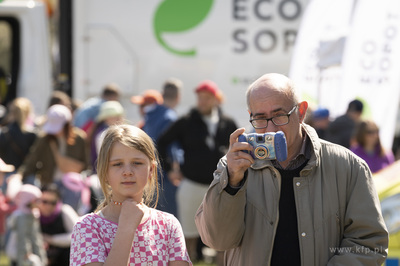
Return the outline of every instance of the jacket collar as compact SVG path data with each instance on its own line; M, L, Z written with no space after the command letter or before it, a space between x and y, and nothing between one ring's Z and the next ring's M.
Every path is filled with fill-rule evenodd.
M310 168L319 166L320 160L320 159L321 139L319 138L317 133L314 128L308 125L303 123L302 127L306 133L310 140L311 146L312 146L311 153L311 157L309 162L306 168L310 169Z

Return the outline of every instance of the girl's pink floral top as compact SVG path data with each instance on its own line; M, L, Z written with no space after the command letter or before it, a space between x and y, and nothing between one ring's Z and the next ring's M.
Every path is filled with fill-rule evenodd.
M130 257L130 265L168 265L169 261L183 260L191 264L186 248L183 232L179 221L171 214L160 211L154 209L150 209L150 217L144 223L140 224L136 230ZM74 227L72 235L70 262L70 266L79 266L94 262L105 262L110 251L116 234L118 224L110 221L94 213L91 213L84 216Z

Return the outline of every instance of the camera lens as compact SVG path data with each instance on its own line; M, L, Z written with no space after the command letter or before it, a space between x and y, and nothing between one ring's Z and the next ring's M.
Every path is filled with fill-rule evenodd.
M269 156L269 152L267 148L260 146L261 147L257 147L254 151L254 154L256 158L260 159L264 159L268 157Z

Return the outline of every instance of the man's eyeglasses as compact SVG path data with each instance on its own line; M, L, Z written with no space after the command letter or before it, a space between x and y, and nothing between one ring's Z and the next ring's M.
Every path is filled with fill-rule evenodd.
M298 106L296 104L287 114L281 115L276 116L271 118L260 118L250 119L249 121L255 129L260 129L267 128L268 124L269 121L273 121L271 122L276 126L280 126L285 125L289 123L289 118L291 114L295 111Z

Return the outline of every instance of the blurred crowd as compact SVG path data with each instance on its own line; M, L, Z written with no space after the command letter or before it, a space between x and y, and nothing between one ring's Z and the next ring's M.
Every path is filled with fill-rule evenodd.
M334 119L331 118L329 110L325 108L310 108L309 113L306 119L306 123L307 123L315 128L320 138L335 143L339 144L349 149L366 161L372 173L375 173L385 168L391 164L397 159L395 155L397 152L390 149L385 149L381 142L379 134L379 128L375 121L363 118L364 105L361 100L355 99L349 103L346 112L342 115Z
M15 98L5 109L4 115L1 119L0 142L0 182L2 186L0 193L0 225L1 247L13 265L23 265L28 261L34 265L69 265L69 250L72 228L79 217L95 210L98 203L103 197L96 174L97 158L105 130L111 125L121 123L134 124L127 120L124 108L119 102L121 95L118 85L111 83L104 87L100 95L86 100L80 104L61 91L55 91L49 100L46 115L34 116L29 98ZM142 120L134 125L143 129L154 141L161 156L163 172L159 181L162 189L157 208L175 215L181 221L190 257L194 261L202 259L207 249L201 242L194 221L195 213L202 200L213 177L213 172L219 160L229 149L229 136L237 127L234 120L222 111L223 95L217 84L207 79L192 89L196 96L196 102L186 115L178 116L175 108L179 103L183 85L178 78L167 79L160 90L145 90L142 95L132 96L131 103L137 105ZM315 128L320 138L345 146L365 160L373 173L378 171L394 162L395 156L391 150L385 150L380 142L378 125L373 121L362 119L363 103L357 99L349 103L347 112L333 120L327 108L310 108L306 122ZM222 253L210 252L219 265L222 260Z
M184 221L183 227L192 260L202 259L204 246L201 242L193 218L208 185L211 181L214 167L229 147L229 134L236 129L236 123L222 112L223 94L216 84L209 80L202 81L193 91L196 96L196 102L188 114L179 117L175 109L181 98L183 83L179 79L171 78L165 81L161 90L146 90L140 95L131 96L131 103L137 105L141 120L135 124L127 120L124 107L120 103L121 91L117 84L111 83L106 85L98 96L85 100L80 104L62 91L54 91L48 102L46 115L35 116L30 100L26 98L15 98L5 109L4 115L1 119L0 142L0 167L2 188L0 192L0 222L1 248L7 255L12 265L69 265L69 247L73 226L81 216L94 211L103 197L96 173L97 165L97 158L105 130L110 126L116 124L133 124L142 129L157 143L162 160L163 172L159 181L163 189L156 208L173 214ZM207 158L206 162L198 158Z

